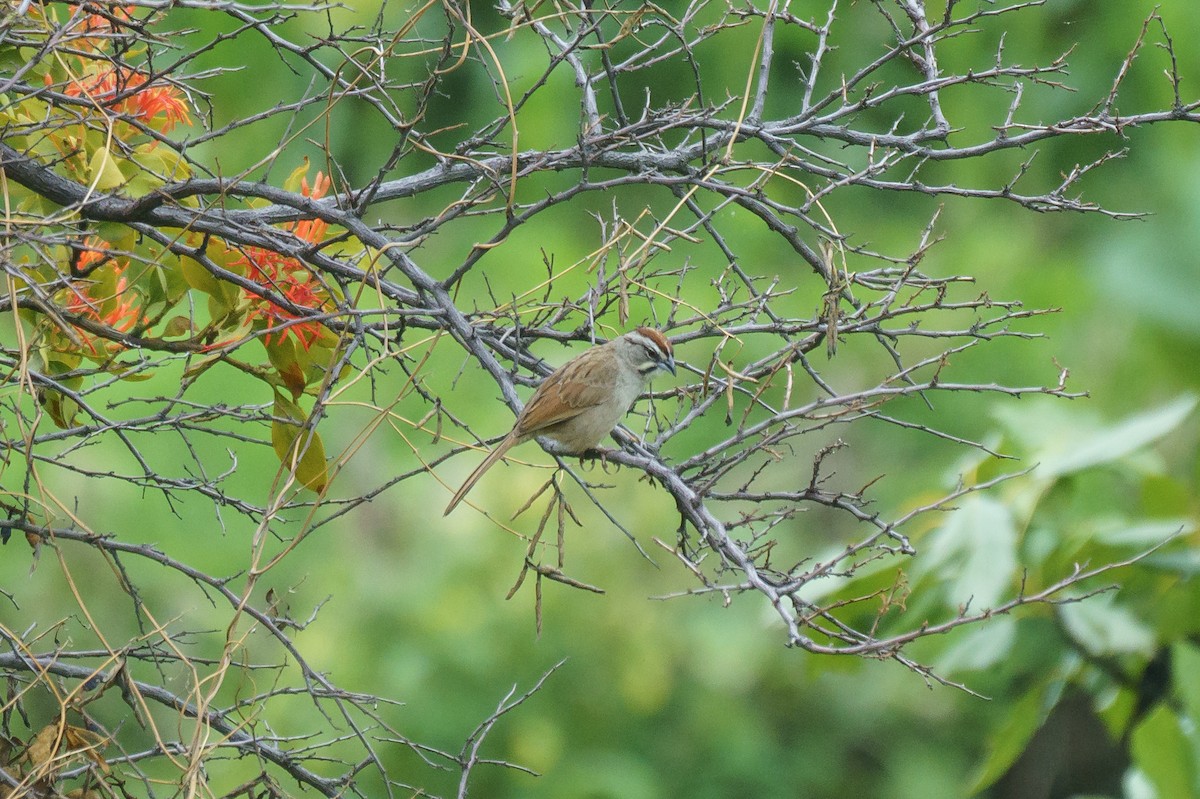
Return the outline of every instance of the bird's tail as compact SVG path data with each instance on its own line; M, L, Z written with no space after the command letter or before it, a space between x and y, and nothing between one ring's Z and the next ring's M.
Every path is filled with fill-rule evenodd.
M510 434L498 444L488 455L484 460L470 475L454 495L444 511L444 516L451 513L489 468L496 464L518 440Z

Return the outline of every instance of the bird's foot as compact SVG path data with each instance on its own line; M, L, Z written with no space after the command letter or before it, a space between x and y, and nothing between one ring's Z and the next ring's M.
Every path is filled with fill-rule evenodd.
M619 450L601 447L593 447L580 453L580 466L583 466L585 459L598 459L604 472L608 474L608 463L607 459L608 455Z

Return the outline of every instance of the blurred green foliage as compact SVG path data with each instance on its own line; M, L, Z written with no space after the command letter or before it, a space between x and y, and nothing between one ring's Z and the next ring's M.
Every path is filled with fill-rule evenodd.
M783 649L769 614L751 601L723 607L719 596L649 601L687 585L686 576L650 536L671 542L676 521L649 487L619 473L651 565L616 531L601 527L573 533L567 548L572 574L606 589L603 597L546 582L541 634L535 634L531 585L506 602L525 547L479 515L441 520L439 486L407 482L309 538L270 577L298 619L324 601L316 620L297 637L309 660L346 687L401 699L398 725L408 737L453 751L513 685L522 693L557 662L565 661L533 698L501 720L483 748L487 756L526 765L542 777L494 766L476 771L473 796L567 799L861 797L937 799L972 795L1016 796L1005 776L1064 696L1081 695L1110 735L1108 756L1132 758L1126 797L1200 796L1200 569L1196 393L1200 391L1200 316L1196 314L1200 133L1194 125L1168 124L1132 133L1127 157L1108 164L1084 183L1091 198L1118 210L1152 212L1140 221L1033 213L1002 202L938 200L858 190L839 197L828 210L855 242L889 252L909 249L935 207L945 202L938 230L946 237L922 266L929 272L973 275L990 295L1063 310L1034 322L1045 341L985 347L958 365L969 378L1022 381L1064 365L1087 398L1075 402L944 398L931 410L911 402L905 418L936 417L949 431L982 437L1032 470L961 502L959 510L910 533L918 550L905 613L942 619L944 606L993 607L1022 584L1045 585L1079 565L1125 559L1178 532L1186 540L1104 578L1121 587L1078 604L1028 611L915 644L913 655L980 695L935 687L893 663L819 658ZM1025 98L1049 119L1084 111L1107 89L1151 8L1159 7L1192 82L1200 77L1200 42L1192 0L1057 2L1014 17L1003 46L1020 61L1044 62L1073 47L1068 83L1079 91ZM842 469L873 480L880 507L901 510L923 504L961 480L988 479L1010 464L982 461L943 441L864 421L844 436L853 444ZM241 532L215 533L214 510L193 502L173 509L154 495L99 495L82 475L58 492L99 511L93 529L132 531L209 574L232 574L245 568L250 549ZM250 113L238 100L253 90L287 97L308 78L279 68L266 43L238 39L236 55L219 47L197 60L196 69L241 66L207 80L216 125ZM484 262L498 297L527 283L543 255L569 264L594 247L594 229L567 220L538 228L539 240L512 240ZM63 617L73 636L87 626L44 550L33 574L13 541L0 565L0 583L22 609L5 608L4 624L19 630L29 610ZM353 181L369 175L391 146L394 133L347 112L328 133L332 153ZM392 429L380 428L337 478L350 484L378 470L412 468L412 452ZM476 498L500 517L546 477L544 471L513 465L481 484ZM1034 172L1048 184L1113 144L1098 137L1040 149ZM1145 109L1170 105L1160 50L1146 50L1124 94ZM571 140L577 119L550 103L522 111L528 146ZM736 245L746 262L802 282L809 276L748 228ZM1025 153L944 165L944 180L1003 182ZM276 141L281 120L249 133L244 147L201 155L229 173L257 166L262 155L251 141ZM199 594L155 597L157 608L199 630L223 621ZM400 745L382 755L434 794L452 793L456 775L434 776ZM367 423L350 408L321 427L330 452L342 450ZM992 105L950 94L949 116L996 120L1011 100L998 91ZM726 62L729 87L706 86L708 93L737 92L748 54L731 48L697 56ZM433 115L452 125L473 95L492 88L463 82ZM546 56L505 42L502 60L516 82ZM690 93L688 69L676 63L645 79L656 90ZM75 591L105 590L107 563L74 563ZM280 181L305 156L322 157L300 137L278 166L255 174ZM276 467L268 451L239 464L237 480L249 488ZM999 42L974 38L956 54L964 64L987 63ZM172 13L207 39L218 16L181 7ZM835 546L814 517L795 531L818 552ZM868 28L838 56L853 64L878 49ZM805 57L805 41L781 42L780 81ZM460 241L431 241L418 256L432 267L440 252L471 246L467 225ZM864 592L892 579L893 562L840 588ZM374 17L377 8L332 9L334 25ZM302 14L279 29L299 36L315 18ZM595 196L570 210L576 220L607 202ZM319 718L297 698L295 728ZM480 27L499 24L482 2L475 9ZM398 223L415 214L400 201L388 209ZM497 402L495 434L510 422ZM236 381L204 391L240 390Z

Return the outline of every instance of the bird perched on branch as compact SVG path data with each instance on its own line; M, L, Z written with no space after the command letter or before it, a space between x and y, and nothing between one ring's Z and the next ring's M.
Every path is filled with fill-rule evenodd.
M640 327L604 344L590 348L561 366L543 381L518 416L511 432L494 448L457 491L444 511L447 515L456 507L482 476L514 446L539 437L550 439L560 454L582 454L598 445L615 427L645 389L651 378L660 371L676 372L672 344L660 331L646 327Z

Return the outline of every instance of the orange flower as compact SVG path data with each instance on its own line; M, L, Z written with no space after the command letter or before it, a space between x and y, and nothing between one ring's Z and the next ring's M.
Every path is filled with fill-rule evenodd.
M323 241L328 225L323 219L299 220L292 227L293 235L305 241L315 244ZM331 185L331 180L322 172L318 172L311 189L305 177L301 179L301 191L303 196L318 199L322 197Z
M302 195L314 199L318 199L324 196L326 192L331 185L331 179L322 172L319 172L314 180L314 186L310 189L306 176L301 178L301 187Z
M154 86L140 91L122 103L126 112L143 119L150 120L162 114L163 118L158 129L163 133L168 133L179 123L190 124L189 110L174 86Z
M119 114L141 119L148 124L157 117L163 117L159 123L159 132L168 133L180 122L190 123L190 115L186 104L175 87L168 85L148 85L149 77L123 66L115 66L94 75L71 81L64 91L69 96L85 97Z
M66 311L80 317L91 319L121 333L128 331L137 324L141 316L136 294L130 289L125 274L125 263L114 266L115 284L110 293L103 288L101 281L93 282L85 291L73 283L68 286L71 295L66 302ZM93 355L99 354L101 347L114 351L124 348L117 342L105 341L97 346L103 339L76 327L85 345ZM88 251L80 260L94 256L100 257L106 246Z
M285 297L296 307L319 312L328 306L328 294L299 261L265 249L249 247L237 263L247 266L247 277ZM276 335L280 341L291 334L304 349L309 349L319 336L322 324L314 320L298 321L305 317L293 313L248 291L244 293L255 305L251 315L265 321L264 343L269 346ZM328 225L324 220L299 220L291 226L291 232L298 238L313 244L320 243L324 238ZM301 180L302 195L314 199L321 198L331 185L330 179L322 173L318 173L311 188L306 179Z
M274 252L257 248L247 248L245 257L239 262L249 265L248 277L287 299L293 305L306 310L319 311L327 305L327 295L324 290L298 262ZM250 315L265 321L264 343L269 346L276 334L280 342L290 334L307 351L320 334L321 323L315 320L295 321L303 319L307 315L294 313L247 290L245 294L255 305Z
M89 236L85 241L75 265L77 271L83 273L90 267L101 262L108 257L109 243L94 236Z
M276 253L249 247L244 262L250 263L251 277L289 300L293 305L306 310L319 311L327 305L327 296L322 287L314 282L307 270L289 268L290 264L300 265L292 259L283 258ZM322 326L320 322L292 312L250 292L246 292L247 296L258 303L250 314L265 321L264 343L269 346L276 334L280 342L291 334L305 350L309 349L319 336Z
M121 23L131 20L134 7L112 5L107 7L107 15L96 13L91 13L86 16L75 26L74 30L83 34L77 41L79 46L97 51L104 49L105 45L104 40L118 31Z

